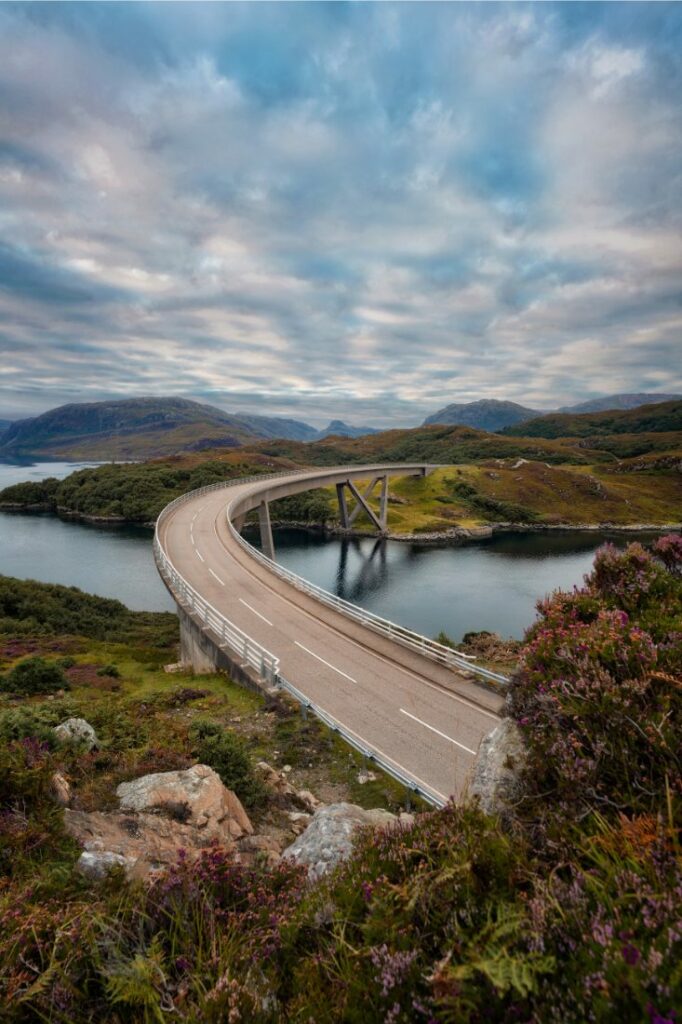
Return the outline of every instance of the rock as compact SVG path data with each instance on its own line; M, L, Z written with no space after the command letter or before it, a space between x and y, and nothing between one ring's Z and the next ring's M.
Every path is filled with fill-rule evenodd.
M258 864L263 864L268 867L272 867L280 860L281 852L281 846L275 837L267 835L250 835L242 838L236 843L237 857L238 861L248 866L254 866Z
M182 848L190 859L214 844L239 850L238 842L253 835L253 827L237 796L225 787L216 773L206 765L196 765L186 770L151 774L121 785L117 789L121 809L111 812L85 812L66 809L64 815L66 829L83 847L87 854L108 855L120 859L111 863L123 863L129 875L143 877L149 872L175 863ZM244 847L245 855L264 851L271 860L275 852L271 845L259 846L257 842L253 849Z
M283 771L279 772L266 762L259 762L256 766L256 770L265 785L277 798L280 806L293 806L307 813L312 814L324 805L308 790L297 790L288 780Z
M226 788L215 771L206 765L197 764L186 770L155 773L119 785L116 791L122 811L155 812L163 813L189 825L204 830L207 835L223 839L227 837L234 839L253 832L253 827L241 803L234 793Z
M164 673L171 674L192 670L190 664L180 661L179 662L167 664L163 666Z
M289 774L292 770L292 766L289 764L285 764L282 769L282 770L285 774Z
M67 807L71 804L72 795L71 788L69 783L62 773L56 771L52 776L50 782L50 791L51 795L57 804L62 807Z
M362 771L358 773L357 778L358 783L362 785L366 784L368 782L376 781L377 776L374 772L366 770L368 771Z
M469 787L469 794L478 798L485 813L498 815L504 819L509 817L515 803L517 803L523 791L521 776L527 761L527 751L519 728L511 718L507 717L501 720L497 727L482 740L474 765L473 777Z
M299 812L291 811L287 813L291 824L291 829L295 835L300 835L307 827L312 819L312 815L304 812Z
M308 876L311 881L317 880L349 856L352 851L354 833L363 826L384 827L392 825L397 821L396 816L387 811L379 809L369 810L347 803L338 803L324 807L317 811L305 831L283 852L282 857L308 867Z
M292 799L294 804L309 814L313 814L320 809L325 806L323 802L316 798L313 793L307 790L294 791Z
M130 868L130 863L125 857L108 851L100 852L83 851L77 862L76 867L84 876L92 879L101 880L115 867Z
M55 735L60 743L84 745L89 751L100 744L99 743L95 730L85 719L79 718L69 718L54 728Z

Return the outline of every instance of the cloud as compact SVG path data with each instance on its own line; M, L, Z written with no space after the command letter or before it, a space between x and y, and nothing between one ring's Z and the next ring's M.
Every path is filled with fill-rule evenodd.
M193 395L233 409L291 413L321 424L333 416L380 425L413 423L447 402L493 396L548 407L602 391L682 388L679 364L680 246L680 9L674 5L256 5L93 5L5 5L0 14L0 306L3 371L0 377L0 415L27 414L67 400L148 393Z

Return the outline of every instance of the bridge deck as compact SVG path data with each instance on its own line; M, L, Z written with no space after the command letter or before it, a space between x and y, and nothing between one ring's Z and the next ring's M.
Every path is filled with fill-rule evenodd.
M497 723L501 698L453 671L409 650L296 589L249 555L228 528L225 507L254 486L244 484L198 496L175 508L160 525L160 542L177 571L215 608L280 659L282 675L357 736L444 797L461 793L481 740Z

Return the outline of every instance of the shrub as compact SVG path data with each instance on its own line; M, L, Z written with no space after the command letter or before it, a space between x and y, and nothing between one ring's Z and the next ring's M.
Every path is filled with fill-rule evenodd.
M540 620L528 631L519 670L509 692L510 711L524 733L531 757L527 777L529 810L547 822L554 818L554 832L564 829L564 819L578 819L591 809L605 813L642 814L666 812L665 792L682 795L679 742L682 720L682 580L670 573L663 562L636 543L621 552L608 545L597 552L593 572L586 578L584 587L571 593L558 592L539 604ZM672 541L664 549L675 549Z
M116 665L112 664L107 664L109 665L104 666L97 670L97 675L101 677L120 678L120 672Z
M243 741L238 736L215 723L208 721L198 721L192 726L191 735L194 744L193 753L201 763L207 764L217 772L225 786L236 794L246 807L253 808L263 804L267 795L264 785L255 773Z
M0 689L7 691L27 695L43 693L52 693L60 689L68 689L70 685L62 669L58 664L47 662L43 657L31 657L19 662L0 682Z

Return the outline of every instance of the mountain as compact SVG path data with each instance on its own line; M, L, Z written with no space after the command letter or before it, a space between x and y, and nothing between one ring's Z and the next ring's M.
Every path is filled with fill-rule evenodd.
M425 419L422 426L437 424L448 424L468 426L485 431L496 432L520 422L524 422L538 416L543 416L541 412L524 407L513 402L489 399L466 403L456 403L447 406Z
M241 422L259 432L262 436L302 441L312 441L318 439L320 435L317 429L304 422L286 418L264 416L257 414L244 414L240 413L235 415Z
M0 437L0 456L35 455L54 457L132 460L214 447L234 447L271 436L244 421L211 406L180 398L138 398L126 400L68 404L48 411L38 416L13 422Z
M549 439L574 437L593 438L605 435L676 432L682 431L682 400L672 401L641 406L626 410L609 410L601 412L576 414L556 413L543 416L505 428L502 432L506 435L529 438L533 437Z
M330 436L337 436L350 438L354 438L379 433L376 428L366 427L355 427L339 420L332 420L326 428L316 432L315 439L320 440Z
M10 427L13 421L2 419L0 419L0 436Z
M578 414L614 410L626 410L635 408L645 405L660 403L682 399L682 395L676 394L636 393L634 394L616 394L597 398L574 405L559 408L556 412Z

